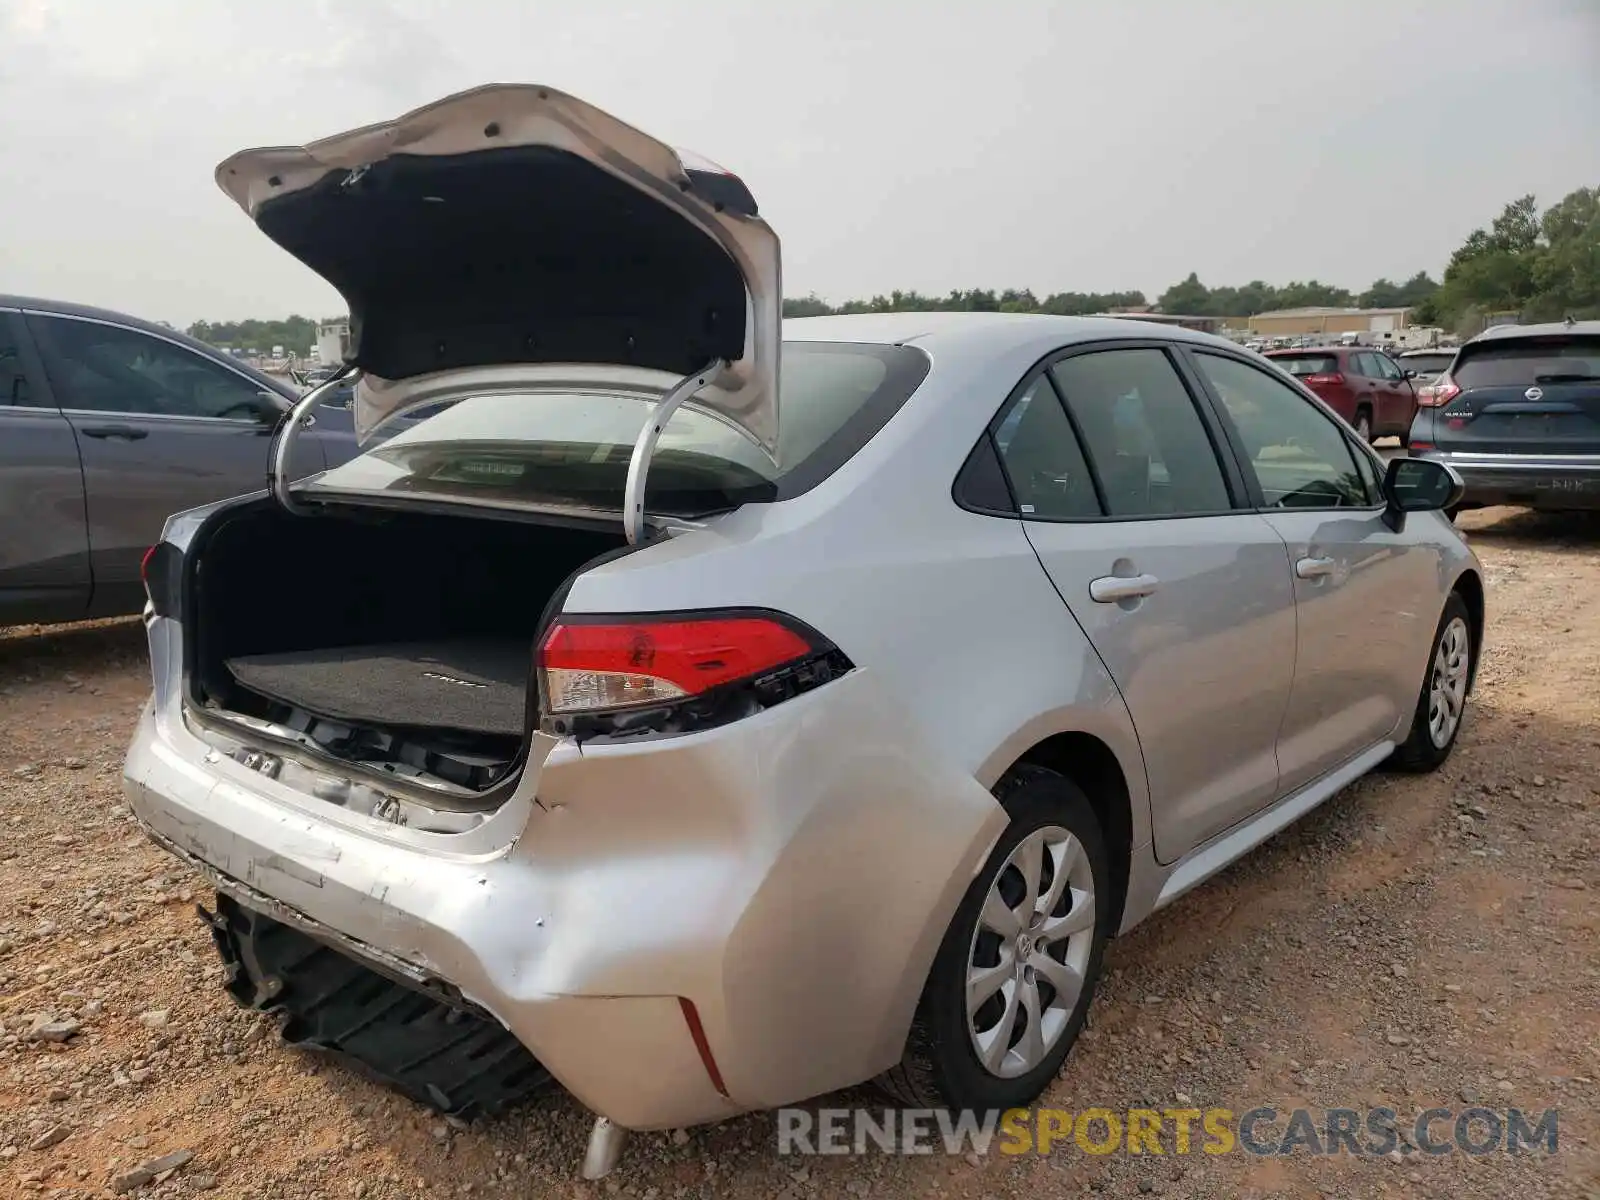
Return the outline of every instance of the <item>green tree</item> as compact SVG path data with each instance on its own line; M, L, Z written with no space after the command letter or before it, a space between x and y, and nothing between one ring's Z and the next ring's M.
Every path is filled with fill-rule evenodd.
M1451 257L1433 307L1442 323L1463 327L1472 325L1477 314L1513 311L1529 321L1600 315L1600 188L1579 188L1540 214L1533 194L1509 202L1487 229L1475 229Z
M1168 288L1158 299L1157 306L1163 313L1182 315L1208 315L1211 310L1211 292L1198 278L1197 273L1191 272L1187 278Z

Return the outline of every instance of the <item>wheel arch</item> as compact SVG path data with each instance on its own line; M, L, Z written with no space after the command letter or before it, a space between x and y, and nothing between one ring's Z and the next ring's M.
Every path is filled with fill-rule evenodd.
M1486 612L1486 599L1482 578L1475 569L1469 568L1461 572L1451 590L1461 596L1468 610L1472 643L1472 655L1468 686L1469 695L1474 688L1480 661L1485 628Z
M1134 801L1127 774L1112 747L1094 734L1075 730L1055 733L1031 745L1000 774L1002 778L1020 766L1032 766L1050 770L1070 780L1084 792L1100 823L1112 876L1110 903L1113 907L1110 929L1120 928L1128 890L1134 840Z

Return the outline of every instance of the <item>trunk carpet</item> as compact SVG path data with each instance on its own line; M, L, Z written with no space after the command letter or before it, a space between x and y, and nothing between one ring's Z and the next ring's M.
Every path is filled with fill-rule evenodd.
M366 725L396 725L458 729L469 732L520 737L525 731L526 698L533 658L531 644L517 639L457 639L440 641L342 647L238 657L227 660L227 668L240 685L256 693L326 718Z

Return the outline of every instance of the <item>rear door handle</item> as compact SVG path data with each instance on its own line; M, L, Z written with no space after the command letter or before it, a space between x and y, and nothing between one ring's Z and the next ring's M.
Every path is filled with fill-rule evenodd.
M1110 576L1093 579L1089 585L1090 596L1093 601L1101 603L1115 603L1123 600L1140 598L1150 595L1158 589L1159 581L1155 576L1147 574L1128 577Z
M1295 571L1297 576L1302 579L1314 579L1328 576L1334 573L1336 565L1334 559L1330 557L1304 557L1297 560L1295 564Z
M148 431L130 425L111 425L102 426L83 427L80 431L86 436L100 439L117 438L131 441L143 439L148 436Z

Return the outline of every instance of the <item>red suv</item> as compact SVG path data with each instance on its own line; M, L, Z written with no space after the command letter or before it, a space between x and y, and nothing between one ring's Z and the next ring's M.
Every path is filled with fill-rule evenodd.
M1416 372L1403 370L1385 352L1357 346L1330 346L1267 352L1266 358L1307 386L1369 442L1384 436L1398 436L1403 447L1408 445L1411 425L1419 403L1411 379Z

